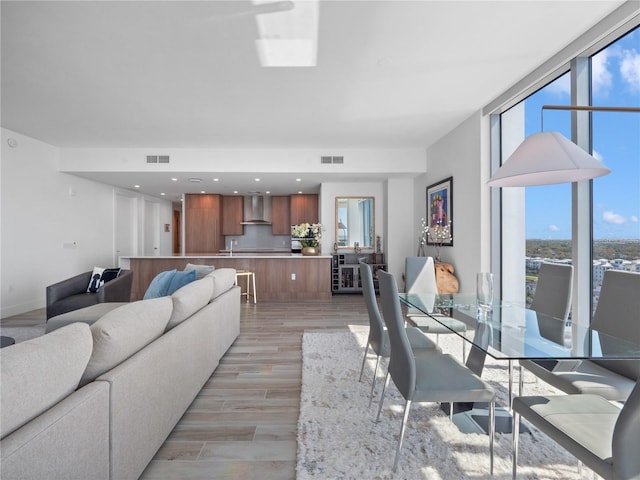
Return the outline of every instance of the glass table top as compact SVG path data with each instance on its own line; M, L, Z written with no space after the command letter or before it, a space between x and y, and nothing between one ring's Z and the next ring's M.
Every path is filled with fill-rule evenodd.
M494 358L511 360L526 359L640 359L640 345L621 338L606 334L595 329L568 323L560 319L541 314L514 303L494 301L492 310L484 314L477 311L475 294L415 294L399 293L399 299L411 310L409 321L418 327L424 327L435 320L476 347Z

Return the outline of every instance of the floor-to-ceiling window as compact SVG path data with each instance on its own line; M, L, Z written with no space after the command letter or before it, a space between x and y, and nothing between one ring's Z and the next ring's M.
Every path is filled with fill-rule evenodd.
M593 265L592 269L593 305L597 304L598 297L604 271L614 269L640 271L640 113L616 112L593 112L592 117L592 132L593 154L612 170L610 174L593 180L592 189L592 241ZM640 29L635 29L591 57L591 80L592 106L640 107Z
M540 131L558 131L568 138L583 140L578 143L611 169L613 173L588 182L589 192L585 197L584 189L570 184L502 189L500 197L500 250L501 264L510 266L502 269L502 294L505 298L526 302L530 301L540 263L544 261L580 263L576 267L582 276L587 271L591 281L579 283L587 293L586 284L593 286L590 295L592 305L596 305L603 272L611 268L640 271L640 113L593 112L586 123L574 112L542 109L543 105L582 105L628 107L640 107L640 28L636 28L593 54L576 59L567 65L566 73L560 73L549 83L500 114L500 157L504 162L524 138ZM579 218L585 204L592 214L589 222ZM588 254L574 251L586 239ZM581 75L583 65L588 65L590 73L587 78ZM591 223L586 229L580 226Z

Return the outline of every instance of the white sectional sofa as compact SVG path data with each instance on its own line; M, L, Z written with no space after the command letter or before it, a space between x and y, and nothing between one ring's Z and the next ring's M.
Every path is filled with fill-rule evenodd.
M39 337L0 350L1 387L0 396L0 476L3 480L52 478L59 479L101 479L122 480L138 478L217 366L220 359L239 335L240 289L234 285L235 270L222 268L185 286L170 296L130 303L116 307L91 325L83 322L72 323Z

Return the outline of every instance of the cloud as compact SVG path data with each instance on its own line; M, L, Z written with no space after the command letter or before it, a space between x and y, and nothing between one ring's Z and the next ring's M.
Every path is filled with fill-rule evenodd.
M632 91L640 91L640 54L634 49L629 50L623 50L620 65L620 72L623 79L629 86Z
M604 162L602 161L604 160L602 154L594 149L592 155L595 158L600 162Z
M626 223L627 219L623 216L619 214L617 214L611 211L605 211L602 216L603 220L607 223L620 225Z
M569 74L565 74L549 84L544 87L544 91L548 93L553 94L557 96L569 96L571 91L571 84L570 80L571 78Z
M609 51L606 49L592 57L592 76L594 93L602 94L606 95L612 84L612 75L608 68Z
M639 220L637 216L633 215L632 215L629 220L633 223L637 223Z
M560 230L560 228L556 225L552 224L548 226L548 230L554 232L556 232Z

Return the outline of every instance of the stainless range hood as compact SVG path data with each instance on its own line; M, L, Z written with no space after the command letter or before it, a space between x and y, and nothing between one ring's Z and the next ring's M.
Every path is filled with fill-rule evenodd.
M270 197L266 197L259 195L244 196L244 221L240 224L247 225L271 225L271 201Z

